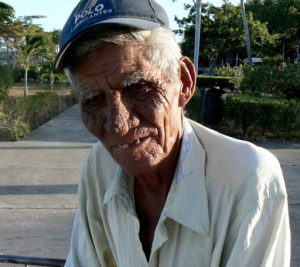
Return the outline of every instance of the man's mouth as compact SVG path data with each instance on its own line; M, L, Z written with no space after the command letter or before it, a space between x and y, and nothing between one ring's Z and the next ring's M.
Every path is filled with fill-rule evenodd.
M118 145L114 146L116 147L123 150L130 148L141 143L145 141L148 137L142 137L144 138L139 138L132 141L128 143Z

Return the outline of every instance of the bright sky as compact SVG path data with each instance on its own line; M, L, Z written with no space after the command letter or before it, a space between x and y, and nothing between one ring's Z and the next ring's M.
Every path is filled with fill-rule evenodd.
M62 28L68 17L79 0L25 0L0 0L12 6L15 10L17 16L40 15L46 16L46 18L41 19L33 21L37 24L41 24L46 31L51 31L55 29L62 29ZM176 15L180 18L184 17L187 13L184 11L183 6L184 3L193 3L193 0L178 0L174 3L170 0L157 0L164 8L167 11L172 29L178 29L176 22L174 20L174 16ZM223 1L221 0L203 0L204 2L208 2L216 6L222 5ZM239 0L230 0L230 2L236 5L241 1Z

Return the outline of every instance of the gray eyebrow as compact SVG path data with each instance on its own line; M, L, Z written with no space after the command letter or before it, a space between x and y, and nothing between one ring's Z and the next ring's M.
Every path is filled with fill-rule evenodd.
M141 80L144 79L148 79L150 76L150 74L145 74L144 72L140 71L134 71L133 73L129 75L122 81L122 85L123 87L127 87L133 84L137 83Z
M120 86L123 87L128 87L133 84L140 82L143 79L151 79L152 77L150 73L146 74L144 73L146 72L138 71L134 71L134 72L127 76L126 77L121 83ZM79 90L78 95L79 99L84 100L88 100L93 98L94 97L99 95L101 93L99 92L87 87L81 87Z
M96 96L100 94L100 93L101 92L90 89L86 88L80 88L79 92L78 93L78 97L82 100L86 100L91 99Z

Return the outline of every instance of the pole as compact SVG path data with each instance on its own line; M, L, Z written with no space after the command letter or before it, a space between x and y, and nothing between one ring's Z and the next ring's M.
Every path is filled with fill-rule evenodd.
M198 74L199 57L200 41L201 23L201 0L197 0L196 3L195 8L196 14L195 33L194 53L194 63L196 71L197 76Z
M252 59L252 55L251 44L249 31L248 22L245 9L244 0L241 0L241 4L240 2L241 8L242 18L244 29L246 41L246 46L248 58L248 63L249 65L253 65Z

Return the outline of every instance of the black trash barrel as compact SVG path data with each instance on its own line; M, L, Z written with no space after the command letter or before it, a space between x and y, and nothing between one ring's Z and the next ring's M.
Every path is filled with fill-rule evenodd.
M219 123L222 121L223 113L223 107L226 95L226 92L221 89L217 88L219 87L213 87L215 88L210 88L205 90L203 94L202 113L202 119L204 123L210 125L214 125Z

